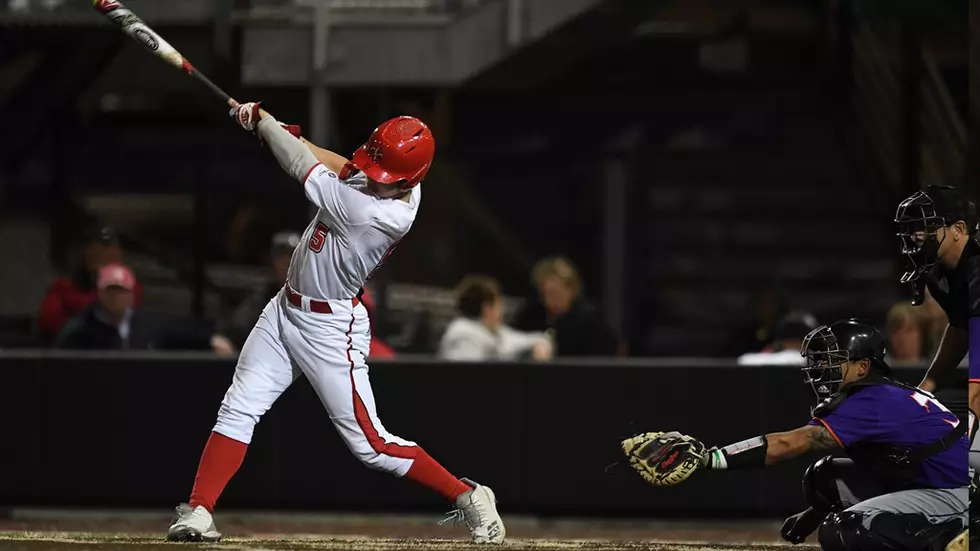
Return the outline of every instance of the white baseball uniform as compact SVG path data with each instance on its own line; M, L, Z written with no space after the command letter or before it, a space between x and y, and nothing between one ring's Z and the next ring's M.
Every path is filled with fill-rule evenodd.
M371 468L402 476L411 468L417 445L390 434L378 419L366 363L371 337L367 310L354 296L412 226L420 204L421 186L414 187L405 199L382 199L368 193L364 176L343 180L319 163L308 172L304 185L307 198L319 209L293 254L285 288L267 304L241 351L232 384L222 401L214 431L237 441L250 443L255 424L299 375L307 376L341 436L355 456ZM321 312L324 301L331 312Z

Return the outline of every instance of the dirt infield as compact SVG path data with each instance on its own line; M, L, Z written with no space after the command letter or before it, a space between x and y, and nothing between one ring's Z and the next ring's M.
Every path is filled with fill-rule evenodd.
M64 551L87 550L112 551L141 551L172 550L176 547L189 545L202 550L248 551L453 551L464 549L486 549L462 540L351 538L321 538L297 537L272 539L256 538L228 538L217 544L173 544L162 541L160 536L144 537L72 533L0 532L0 549L7 551ZM647 541L588 541L531 539L527 540L510 540L501 547L510 551L620 551L637 550L660 551L761 551L787 549L784 545L749 544L741 545L701 543L663 543ZM797 549L818 549L814 547L798 547Z
M21 511L0 520L0 551L144 551L169 550L182 545L204 550L219 549L227 551L449 551L479 548L469 542L464 527L437 526L439 518L383 516L270 514L257 513L216 515L216 522L226 537L219 544L170 544L162 538L171 516L162 512ZM597 520L575 520L547 521L530 518L505 518L509 540L501 547L509 551L609 551L632 550L667 551L750 551L787 550L789 545L778 541L778 523L709 523L690 521L650 521L632 522ZM793 546L797 551L817 551L818 546Z

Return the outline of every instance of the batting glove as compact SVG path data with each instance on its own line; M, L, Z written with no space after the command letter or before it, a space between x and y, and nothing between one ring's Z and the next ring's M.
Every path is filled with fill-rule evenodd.
M229 114L241 127L250 132L255 132L258 123L260 119L260 110L261 102L252 102L237 105L230 110Z

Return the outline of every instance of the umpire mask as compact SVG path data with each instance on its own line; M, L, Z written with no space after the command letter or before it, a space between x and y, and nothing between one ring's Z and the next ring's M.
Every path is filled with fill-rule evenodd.
M842 365L848 361L849 357L848 350L840 350L836 337L829 326L823 325L810 332L805 338L801 348L801 353L806 359L806 365L802 368L804 375L804 381L810 385L819 401L831 396L839 390L843 380Z
M937 186L931 186L925 190L918 191L900 203L895 214L896 234L901 243L901 252L906 261L906 269L901 278L902 283L915 282L923 274L932 270L936 263L940 244L938 237L938 230L947 226L945 218L941 216L935 201L930 194Z

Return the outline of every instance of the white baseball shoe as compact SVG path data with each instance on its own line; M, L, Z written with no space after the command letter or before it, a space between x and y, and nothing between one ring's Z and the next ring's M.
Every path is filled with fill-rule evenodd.
M496 508L496 497L490 488L478 484L466 478L460 480L474 489L459 496L456 501L456 509L450 513L450 516L439 523L440 525L450 520L456 523L462 521L470 531L473 543L482 544L499 544L503 542L506 532L503 522Z
M167 540L177 542L218 542L222 536L217 530L210 512L202 506L192 507L188 504L180 504L176 509L176 515L169 528L167 535Z

